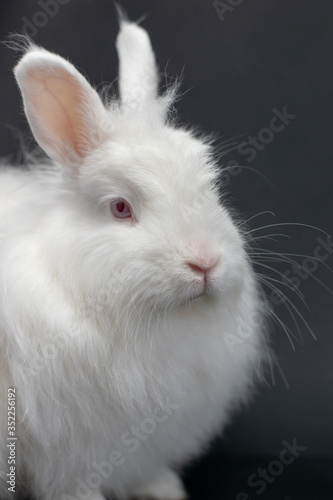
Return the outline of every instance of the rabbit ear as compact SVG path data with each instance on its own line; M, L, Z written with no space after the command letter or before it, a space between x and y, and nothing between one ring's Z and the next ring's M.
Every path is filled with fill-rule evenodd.
M42 49L33 47L30 51L25 54L14 69L14 73L22 93L25 112L32 130L37 141L40 145L51 158L65 165L76 166L103 141L102 127L106 120L106 111L98 95L83 76L68 62L59 56Z
M154 54L151 45L149 37L146 31L134 23L122 18L120 21L120 31L118 35L116 44L119 58L119 87L122 107L137 109L143 109L150 102L155 101L157 97L158 81L157 69Z

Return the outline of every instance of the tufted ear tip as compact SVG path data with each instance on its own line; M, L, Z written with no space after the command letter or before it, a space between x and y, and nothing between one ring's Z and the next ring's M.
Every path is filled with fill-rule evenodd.
M116 11L118 19L119 24L123 23L124 22L130 22L128 15L123 6L117 2L114 2L114 4Z
M143 108L146 103L157 99L158 81L158 73L154 54L148 33L141 27L134 23L129 21L127 17L120 18L120 28L116 43L119 59L119 87L122 105L126 105L129 102L137 101L137 107Z

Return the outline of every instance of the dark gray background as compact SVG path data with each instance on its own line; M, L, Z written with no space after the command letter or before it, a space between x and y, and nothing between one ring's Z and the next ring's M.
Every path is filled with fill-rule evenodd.
M256 236L282 232L287 235L261 241L261 246L275 251L311 256L310 260L304 262L304 257L295 257L298 263L312 265L318 237L327 238L320 230L332 233L333 127L333 2L321 0L280 0L226 1L230 8L222 20L210 0L129 0L122 3L133 21L147 14L142 25L149 31L161 72L173 76L184 72L183 99L177 106L181 119L188 123L199 124L203 131L218 133L222 140L236 137L239 144L250 135L266 137L262 129L268 126L275 108L282 112L283 107L296 116L280 133L276 133L252 161L236 149L225 156L221 163L237 162L245 167L240 173L232 171L224 177L231 205L246 219L254 217L249 224L253 229L274 224L297 223L313 226L319 229L290 225L273 227L252 233ZM275 312L294 335L295 351L281 326L272 327L271 337L281 370L275 366L249 407L237 415L222 439L215 444L214 451L228 454L277 455L283 447L282 441L296 439L298 444L308 447L305 453L312 456L333 456L333 343L332 332L333 286L332 273L322 264L299 283L299 288L310 310L290 291L288 296L318 338L316 342L302 320L298 317L299 332L285 305L276 305ZM117 59L114 45L117 29L114 6L110 0L64 0L55 16L41 16L43 0L0 0L0 37L3 41L10 32L21 32L29 20L28 32L38 44L69 59L97 86L103 82L114 81L117 76ZM17 142L9 126L27 130L20 99L11 71L17 55L2 45L0 49L1 93L0 155L16 154ZM291 265L275 263L274 268L290 273ZM333 268L333 255L325 263ZM281 290L286 291L286 285L280 284ZM275 279L279 276L266 270Z

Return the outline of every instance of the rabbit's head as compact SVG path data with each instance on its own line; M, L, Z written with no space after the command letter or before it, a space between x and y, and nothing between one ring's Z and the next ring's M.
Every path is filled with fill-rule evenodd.
M66 174L72 197L71 211L68 215L68 225L72 225L72 232L83 230L77 242L76 259L88 277L85 282L94 283L95 290L103 289L129 304L135 300L150 304L159 309L187 303L193 299L212 300L241 289L247 269L247 260L242 237L220 200L216 182L218 170L208 141L198 138L191 132L175 126L168 118L168 111L175 89L171 89L158 96L158 75L154 56L148 35L142 28L133 23L122 21L117 43L120 65L119 87L120 99L104 105L99 96L82 75L65 59L32 45L15 68L15 75L23 95L25 111L32 130L38 143Z

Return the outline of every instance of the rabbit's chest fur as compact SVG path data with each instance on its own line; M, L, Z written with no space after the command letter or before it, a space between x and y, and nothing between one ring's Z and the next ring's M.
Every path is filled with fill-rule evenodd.
M27 417L23 424L33 435L34 445L29 454L34 470L47 471L56 456L59 477L63 477L67 485L76 484L76 477L84 481L88 475L96 470L96 465L106 461L113 463L110 457L118 456L121 463L113 466L114 471L105 481L106 490L109 486L114 492L129 494L126 490L128 483L133 490L143 480L148 482L166 467L178 466L199 452L220 429L225 422L229 412L247 392L250 364L255 361L253 354L240 353L230 356L220 331L213 336L199 326L196 330L189 331L170 348L167 338L161 339L147 351L148 344L137 348L127 347L126 357L120 353L117 360L112 352L94 353L100 365L78 364L74 367L64 353L57 362L57 375L62 382L58 387L52 386L52 374L47 371L36 375L31 401L26 388L19 390L28 405ZM182 331L175 331L174 335L182 335ZM77 375L70 373L75 367ZM23 441L23 448L29 445Z

